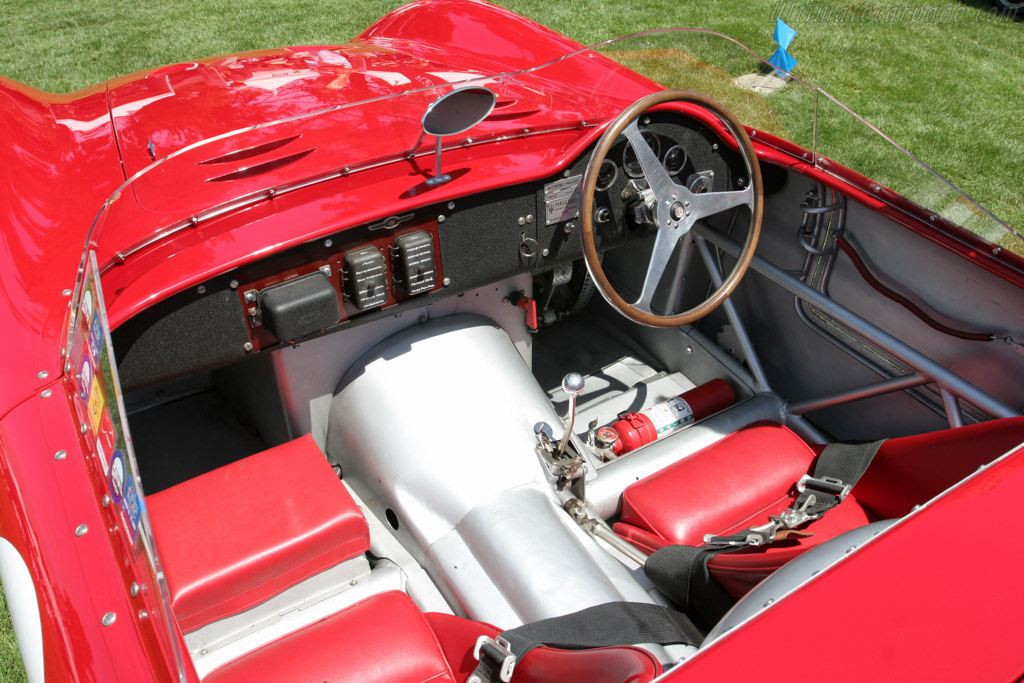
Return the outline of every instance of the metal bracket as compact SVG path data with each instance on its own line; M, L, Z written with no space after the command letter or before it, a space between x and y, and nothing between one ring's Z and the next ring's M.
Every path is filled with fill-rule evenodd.
M508 641L500 636L494 638L484 635L478 638L474 647L473 656L478 661L482 661L482 657L486 656L489 660L500 661L498 671L499 679L504 683L510 683L517 657L511 651ZM467 683L482 683L480 677L475 674L468 679Z
M836 495L841 503L852 490L852 485L846 485L838 478L826 476L818 478L805 474L798 481L796 485L797 491L801 493L805 492L808 488L818 492Z

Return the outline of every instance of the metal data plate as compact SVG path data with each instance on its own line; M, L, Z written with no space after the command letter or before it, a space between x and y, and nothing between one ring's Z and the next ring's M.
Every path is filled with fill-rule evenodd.
M580 215L582 180L582 175L577 175L562 180L546 184L544 190L546 225L567 221Z

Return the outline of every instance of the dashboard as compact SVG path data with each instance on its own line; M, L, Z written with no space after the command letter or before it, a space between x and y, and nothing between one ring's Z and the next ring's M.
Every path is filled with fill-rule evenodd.
M540 277L584 256L579 221L583 176L590 157L589 149L555 176L428 206L346 229L231 271L173 296L129 320L113 333L123 386L129 391L238 361L255 354L423 306L517 274L530 273ZM669 110L644 113L639 124L646 140L676 182L696 192L737 189L745 184L741 158L701 122ZM647 185L630 144L622 137L600 168L595 203L595 241L602 252L651 235L653 226L640 194Z

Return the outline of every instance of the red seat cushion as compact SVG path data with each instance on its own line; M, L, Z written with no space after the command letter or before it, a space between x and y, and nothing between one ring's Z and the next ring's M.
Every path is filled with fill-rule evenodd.
M726 535L748 527L768 523L770 515L779 513L792 504L795 482L810 470L817 453L786 427L772 423L760 423L737 432L706 448L627 488L623 495L622 515L613 529L623 537L650 552L669 544L702 545L704 534ZM766 547L746 549L717 555L708 564L709 570L731 595L738 598L771 573L804 551L843 532L872 521L853 495L805 530L814 535L783 540Z
M408 596L399 592L386 592L361 601L327 618L294 632L216 670L204 679L204 683L248 683L259 681L317 683L321 681L370 683L374 682L417 683L428 681L442 683L456 680L446 661L439 644L423 615Z
M369 534L365 518L309 435L251 456L152 495L146 498L155 538L170 588L173 608L183 632L190 632L214 621L244 611L314 575L362 553L369 549Z

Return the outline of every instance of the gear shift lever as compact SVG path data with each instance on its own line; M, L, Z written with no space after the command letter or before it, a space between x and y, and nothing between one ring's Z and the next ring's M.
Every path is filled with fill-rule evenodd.
M582 391L584 387L584 378L580 373L574 372L570 372L563 378L562 385L562 389L569 397L569 403L566 421L566 426L564 434L555 453L555 458L560 457L564 452L566 448L574 426L577 397Z

